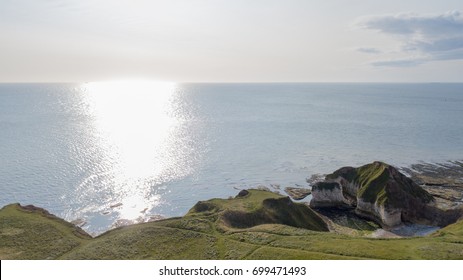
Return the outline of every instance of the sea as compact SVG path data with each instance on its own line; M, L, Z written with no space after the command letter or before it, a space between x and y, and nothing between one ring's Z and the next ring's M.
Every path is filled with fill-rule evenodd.
M183 215L199 200L234 197L243 188L266 188L283 193L286 187L310 187L309 179L329 173L343 166L358 166L375 161L383 161L398 167L406 167L420 162L439 163L463 159L463 84L431 83L409 84L373 83L215 83L194 84L140 81L114 81L73 84L0 84L0 207L11 203L32 204L68 221L72 221L94 236L121 225Z

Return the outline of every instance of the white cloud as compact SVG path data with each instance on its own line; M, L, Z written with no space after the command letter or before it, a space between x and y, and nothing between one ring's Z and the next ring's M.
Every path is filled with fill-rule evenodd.
M443 14L432 15L402 14L364 17L359 20L357 24L366 29L375 30L386 35L391 36L400 42L402 47L399 53L400 58L392 59L384 59L371 63L375 66L385 66L404 67L415 66L429 61L442 60L456 60L463 59L463 16L459 11L454 11Z

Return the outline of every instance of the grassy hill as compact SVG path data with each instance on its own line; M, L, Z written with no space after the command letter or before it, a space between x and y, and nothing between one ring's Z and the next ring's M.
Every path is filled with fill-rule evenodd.
M46 212L40 208L22 207L18 204L9 205L0 210L0 259L7 259L463 259L463 220L451 225L427 237L421 237L394 239L377 239L365 237L368 232L361 233L355 236L327 231L327 225L319 215L303 204L294 203L287 198L271 192L256 190L249 190L232 199L215 199L197 203L185 216L147 223L132 225L111 230L97 237L92 238L75 226Z

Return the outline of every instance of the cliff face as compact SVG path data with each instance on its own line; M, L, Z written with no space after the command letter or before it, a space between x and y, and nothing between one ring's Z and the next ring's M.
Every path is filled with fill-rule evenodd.
M311 207L331 207L336 206L355 207L357 213L362 216L375 220L381 224L389 227L396 226L404 222L434 224L429 218L429 213L425 209L430 210L434 203L434 199L430 194L404 175L399 172L396 168L381 162L375 162L358 168L348 167L342 168L326 176L326 181L317 184L313 186L313 198L311 202Z
M346 198L343 192L341 185L337 182L319 182L312 187L312 198L310 206L313 207L342 207L349 206L349 202Z

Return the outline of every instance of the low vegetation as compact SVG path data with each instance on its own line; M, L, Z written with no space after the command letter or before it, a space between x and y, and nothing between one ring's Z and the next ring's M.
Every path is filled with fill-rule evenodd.
M328 224L318 214L303 204L295 203L283 196L271 192L258 190L249 190L231 199L214 199L196 204L185 216L158 221L127 226L109 231L97 237L92 238L75 226L48 213L40 208L22 207L17 204L7 206L0 210L0 259L7 259L463 259L463 220L438 231L431 236L395 239L381 239L369 238L368 233L376 227L348 228L357 234L343 234L338 231L327 232Z

